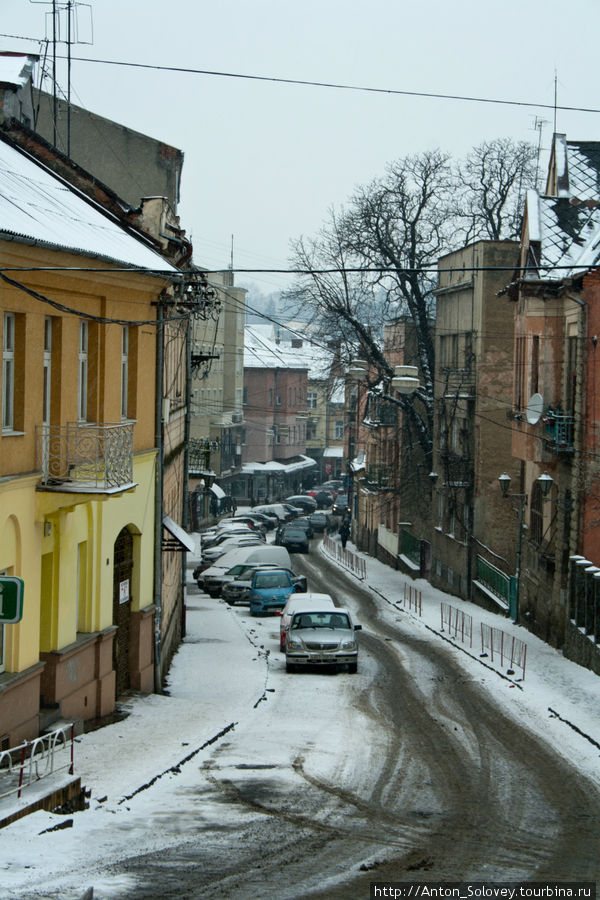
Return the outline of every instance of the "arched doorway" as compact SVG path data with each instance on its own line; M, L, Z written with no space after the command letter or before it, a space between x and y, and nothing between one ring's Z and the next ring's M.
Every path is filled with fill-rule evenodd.
M115 697L117 697L130 687L129 654L129 637L131 602L131 585L133 565L133 537L127 528L123 528L119 534L114 545L113 594L113 623L117 628L113 644L113 665L116 675Z

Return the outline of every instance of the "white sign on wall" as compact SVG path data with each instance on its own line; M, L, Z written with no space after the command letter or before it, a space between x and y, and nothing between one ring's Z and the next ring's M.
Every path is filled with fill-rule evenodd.
M119 601L121 604L127 602L130 598L130 588L129 590L130 582L128 578L127 580L120 582L119 587Z

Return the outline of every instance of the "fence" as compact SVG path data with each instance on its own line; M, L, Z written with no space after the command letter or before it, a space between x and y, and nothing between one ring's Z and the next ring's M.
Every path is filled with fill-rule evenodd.
M19 799L24 788L60 771L67 770L72 776L74 769L74 725L69 725L15 747L0 752L0 799L16 793Z
M360 557L348 550L343 548L341 544L326 536L323 540L323 543L327 553L363 580L366 578L366 561Z
M404 606L409 608L410 611L414 610L420 617L422 614L422 596L421 591L406 583L404 585L404 593L403 600Z
M441 602L441 632L446 630L457 639L459 638L463 644L467 639L470 647L472 647L473 625L472 616L461 610L457 609L446 603Z
M511 671L516 666L522 670L522 677L525 678L526 658L527 647L523 641L515 637L507 635L498 628L481 623L481 648L482 655L488 650L492 661L499 658L502 666L509 661Z

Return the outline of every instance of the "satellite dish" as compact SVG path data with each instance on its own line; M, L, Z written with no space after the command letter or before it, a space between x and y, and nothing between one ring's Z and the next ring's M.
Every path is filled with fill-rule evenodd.
M538 423L544 411L544 403L542 395L538 393L534 393L527 404L526 415L526 420L530 425L534 425Z

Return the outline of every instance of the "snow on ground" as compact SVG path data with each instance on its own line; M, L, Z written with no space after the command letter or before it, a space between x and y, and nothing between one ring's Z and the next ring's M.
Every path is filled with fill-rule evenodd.
M347 549L366 561L366 577L363 583L382 599L381 616L437 642L444 641L464 669L478 678L494 695L514 718L524 721L528 727L548 741L580 770L600 784L600 679L592 672L563 657L561 653L500 613L489 612L474 604L449 595L433 587L425 579L413 579L358 551L350 542ZM517 666L509 676L509 661L482 655L481 636L481 623L501 630L510 639L514 636L526 644L525 677ZM472 646L449 634L447 625L442 632L441 602L472 616ZM404 602L405 586L420 593L422 612L420 616ZM322 543L319 550L331 560Z
M42 811L29 815L2 830L3 855L0 864L0 895L7 900L21 900L81 869L87 871L97 862L98 872L93 874L95 897L117 897L127 889L127 879L110 879L103 874L108 864L130 854L134 844L140 854L179 840L189 827L211 820L211 803L219 802L205 785L201 804L197 801L198 773L203 749L219 741L219 736L233 726L253 737L247 753L277 763L278 752L268 734L257 729L263 698L285 663L278 653L270 658L262 630L251 621L249 634L240 615L204 595L190 592L187 598L187 636L173 660L166 695L132 696L126 701L127 718L76 739L75 771L92 791L89 810L72 816L72 827L46 832L66 818ZM414 581L362 553L366 561L366 585L381 599L380 614L402 629L444 646L473 677L490 690L507 711L556 747L583 773L599 782L600 737L599 678L564 658L560 653L505 618L440 592L423 580ZM480 656L479 630L481 621L527 643L527 666L524 680L519 669L508 676L507 663ZM331 722L330 690L306 696L306 715L323 717L324 741L318 766L325 773L335 755L337 742L350 740L351 723L356 734L356 722ZM473 616L473 646L462 644L441 631L440 602L449 603ZM403 604L405 583L421 591L422 615L417 615ZM253 816L237 807L227 810L220 802L218 815L239 821L241 816ZM284 711L286 691L268 695ZM148 828L150 821L169 823L169 830ZM63 897L79 897L87 885L79 882L79 892L61 893ZM426 671L413 664L415 677L426 679ZM358 731L364 736L369 725L365 718ZM177 765L197 756L197 765ZM188 557L188 579L194 561ZM375 744L386 737L371 735Z

